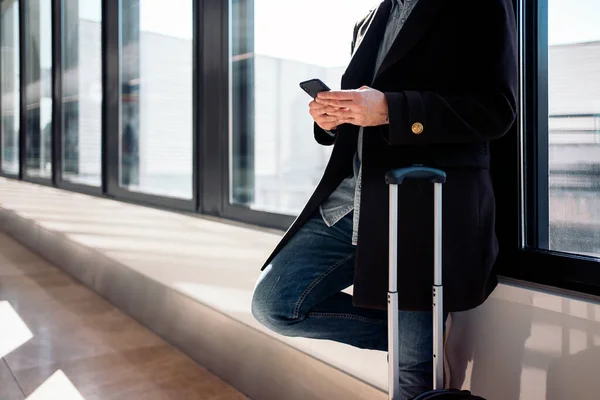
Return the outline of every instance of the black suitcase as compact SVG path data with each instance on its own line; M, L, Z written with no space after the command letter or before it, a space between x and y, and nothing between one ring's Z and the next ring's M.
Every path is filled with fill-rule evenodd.
M471 394L471 392L466 390L447 389L441 389L435 390L429 391L418 396L413 398L412 400L485 400L484 398Z
M486 400L465 390L449 389L443 389L443 327L444 323L443 312L442 257L442 186L446 179L446 173L437 169L420 166L415 166L389 171L386 175L386 181L390 188L390 196L389 203L390 211L389 234L389 278L388 301L388 330L389 350L388 370L389 400L399 400L399 343L397 274L398 200L398 186L408 179L428 180L434 184L434 264L433 301L433 390L416 396L412 400Z

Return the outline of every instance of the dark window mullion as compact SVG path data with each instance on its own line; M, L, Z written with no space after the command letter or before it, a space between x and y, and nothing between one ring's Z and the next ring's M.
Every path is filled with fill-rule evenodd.
M526 197L525 201L526 247L535 248L548 248L549 240L549 217L548 154L549 150L548 141L548 6L547 0L526 0L524 24L526 49L525 54L525 102L524 111L525 115L524 134L525 152L524 169Z
M2 103L2 99L4 95L4 86L3 82L4 77L0 76L0 176L4 176L3 165L4 141L4 128L5 120L3 107ZM4 32L3 20L4 18L4 6L0 0L0 49L3 48L4 40L3 36ZM4 70L2 62L2 55L3 51L0 50L0 74L4 74Z
M62 179L62 132L63 128L62 113L62 61L61 57L62 51L62 16L61 8L63 0L52 0L52 98L52 177L54 185L58 185Z
M199 152L199 187L201 207L202 212L211 215L222 215L223 209L223 203L227 198L225 182L227 182L228 138L229 115L228 110L228 7L228 1L218 0L204 0L201 4L202 23L199 32L199 39L202 50L198 59L201 85L202 89L199 93L198 102L200 135ZM202 55L211 55L206 57Z
M120 90L119 85L119 61L120 57L119 40L120 29L119 12L119 1L102 1L102 88L103 92L102 107L102 192L113 197L119 186L119 140L120 136L119 109Z
M549 92L548 55L549 49L548 26L548 0L538 0L537 9L537 77L536 108L537 126L535 132L536 159L535 198L537 202L536 223L531 225L537 229L534 242L535 248L549 249L549 133L548 127L549 123Z
M202 18L203 0L198 0L192 2L193 22L193 52L192 59L193 65L192 69L193 101L193 121L192 130L193 134L192 145L193 152L192 163L193 167L192 176L192 181L193 201L194 207L197 212L202 212L203 207L202 196L202 192L201 171L203 167L200 160L202 137L204 131L201 127L202 115L201 108L202 104L200 100L202 97L202 75L201 60L203 37L201 27L203 24Z
M26 29L26 7L25 0L18 0L19 6L19 71L19 89L20 93L19 100L19 116L20 120L19 127L19 179L23 179L25 175L26 163L26 133L27 129L26 96L26 47L25 43L27 30Z

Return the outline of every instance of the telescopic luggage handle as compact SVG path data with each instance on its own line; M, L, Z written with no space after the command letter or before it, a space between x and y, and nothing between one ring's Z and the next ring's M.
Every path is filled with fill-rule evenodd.
M433 365L434 389L443 389L443 326L444 322L443 313L442 262L442 184L446 182L446 174L443 170L418 165L414 166L392 170L385 175L386 182L390 187L389 213L390 217L389 230L389 278L388 301L388 341L389 369L388 373L389 399L394 400L399 398L399 377L398 292L397 288L398 272L398 254L397 250L398 236L398 187L406 180L428 180L434 184L434 277L432 298L433 308Z

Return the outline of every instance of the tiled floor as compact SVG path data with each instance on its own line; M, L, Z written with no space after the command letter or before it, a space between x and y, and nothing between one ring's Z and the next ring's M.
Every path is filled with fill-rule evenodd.
M233 400L247 398L213 375L95 294L0 232L0 400L107 400L128 399L158 400L167 399Z

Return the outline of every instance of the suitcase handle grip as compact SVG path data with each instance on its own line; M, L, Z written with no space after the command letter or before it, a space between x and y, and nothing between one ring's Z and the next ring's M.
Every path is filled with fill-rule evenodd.
M427 180L433 183L445 183L446 179L446 173L443 171L438 169L416 165L411 167L401 168L392 170L387 173L385 178L387 184L401 185L405 179Z

